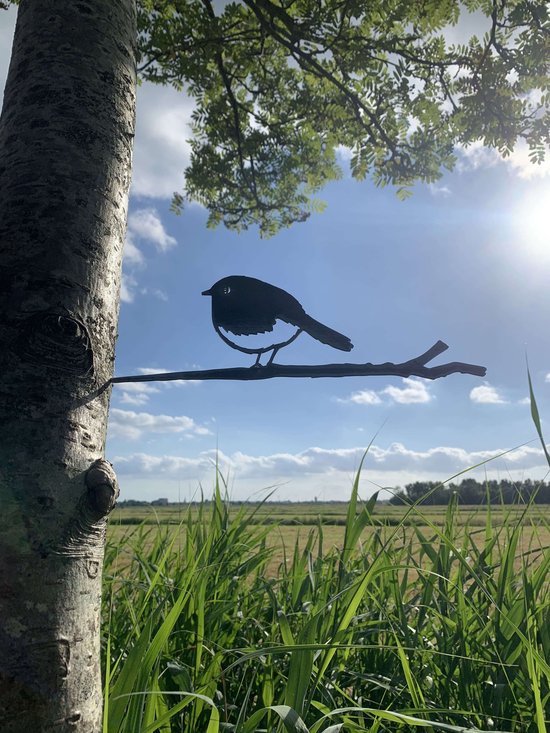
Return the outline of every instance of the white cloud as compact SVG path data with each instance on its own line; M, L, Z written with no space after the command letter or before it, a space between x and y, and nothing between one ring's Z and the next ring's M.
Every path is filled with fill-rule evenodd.
M423 451L417 451L407 448L402 444L397 442L391 444L388 449L371 448L376 467L383 467L387 470L414 470L429 473L440 473L448 476L484 461L494 458L503 452L497 449L490 451L467 451L459 447L439 446Z
M434 183L430 183L428 187L430 192L434 197L438 197L447 198L452 195L452 191L448 186Z
M121 285L120 297L122 302L129 303L133 302L135 295L135 288L137 284L135 278L127 273L123 272L122 274Z
M172 370L160 368L153 368L143 367L138 369L139 372L144 375L150 375L167 373L171 371Z
M396 387L391 385L382 390L382 394L386 394L395 402L401 404L424 403L432 401L433 397L429 392L425 382L412 378L404 378L402 381L405 386L402 388Z
M493 167L500 164L508 167L514 174L523 179L543 178L550 176L550 151L547 151L546 159L540 164L532 163L529 158L529 150L527 144L523 141L518 141L514 150L509 156L503 157L497 150L483 146L483 141L476 141L467 147L461 146L457 147L458 158L456 168L458 172L462 172Z
M136 269L144 267L145 261L143 254L136 244L136 240L152 243L158 251L164 252L177 244L176 239L167 233L156 209L149 207L132 211L128 218L128 225L124 249L124 267L122 283L121 298L123 302L130 303L135 300L136 294L145 295L150 295L164 301L169 299L162 289L148 286L138 288L138 283L135 276Z
M131 213L128 218L128 228L130 235L135 236L143 240L154 243L159 251L165 251L177 244L176 238L168 235L159 217L157 210L149 207L136 210Z
M550 372L545 375L545 382L550 383Z
M378 394L373 390L364 390L352 393L348 398L343 399L339 399L336 401L343 402L351 402L357 404L370 405L381 404L382 401Z
M129 405L137 407L138 406L140 407L146 404L149 400L149 395L145 393L139 393L135 394L128 392L122 392L119 401L122 404Z
M128 384L115 385L115 395L121 404L137 406L142 406L148 402L151 395L161 392L159 388L151 384L138 382L126 383Z
M189 165L190 147L187 141L191 134L190 126L193 102L184 92L180 92L171 87L144 82L138 89L136 131L131 192L132 196L162 199L171 199L174 192L182 190L184 182L184 170Z
M335 147L335 152L336 162L340 167L343 172L344 178L351 179L351 163L353 155L353 150L349 147L340 144Z
M350 147L340 144L335 147L335 152L338 163L343 164L347 164L349 165L353 156L353 151Z
M124 263L136 266L142 265L144 261L143 255L139 249L134 243L132 235L128 230L124 244Z
M114 397L121 404L140 406L147 404L151 396L159 393L164 389L184 386L201 384L202 380L171 380L154 383L142 382L115 383ZM168 373L175 370L156 368L138 368L137 372L144 375L150 375Z
M364 449L358 448L338 450L324 450L317 448L311 448L299 454L281 453L264 456L251 456L238 451L229 456L220 451L211 450L202 452L194 458L188 458L170 455L156 456L140 453L116 458L117 469L123 473L139 474L143 471L164 474L181 474L189 478L196 476L196 472L205 468L211 469L216 463L224 472L230 469L240 476L265 478L282 475L293 476L312 473L316 474L340 470L354 470L357 466Z
M339 477L349 479L356 471L364 451L363 447L336 449L326 449L312 447L300 453L282 453L254 456L239 452L229 455L213 450L203 451L193 458L174 455L152 455L140 452L113 458L116 469L121 474L137 476L148 474L178 478L200 479L213 470L213 466L218 465L224 476L229 471L239 479L258 479L267 482L273 482L317 476L323 483L330 486ZM402 443L393 443L387 448L372 445L364 464L364 477L379 481L383 485L390 485L386 477L398 475L405 477L404 482L433 476L445 481L458 473L478 464L486 462L482 470L488 474L500 471L508 477L508 472L515 472L544 467L544 457L540 448L524 446L508 453L498 449L482 451L468 451L459 447L441 446L422 451L406 448Z
M150 413L130 411L112 408L109 415L109 431L110 437L126 438L132 440L140 438L146 433L165 434L173 434L182 433L192 435L207 435L212 434L207 428L199 425L191 418L186 416L155 415Z
M167 389L171 387L184 387L188 385L202 384L202 379L172 379L158 383L158 387L164 387ZM177 371L174 369L164 369L160 367L139 367L138 372L141 374L168 374ZM200 371L200 366L193 364L189 367L189 371ZM134 384L140 384L138 381Z
M210 453L204 453L196 458L188 458L167 455L157 456L144 453L135 453L128 456L120 456L115 458L117 471L121 474L139 475L146 474L169 475L194 478L199 470L210 469L216 464Z
M501 396L496 388L487 383L484 384L472 389L469 396L471 401L480 404L507 404L507 401Z
M342 403L352 403L366 405L375 405L383 403L382 395L388 397L390 401L400 404L415 404L431 402L434 398L430 393L425 382L414 378L403 378L402 382L404 386L400 387L389 385L383 389L377 392L373 390L363 390L352 393L349 397L336 400Z
M520 178L530 180L536 178L542 178L550 176L550 151L547 150L546 159L541 163L532 163L529 157L529 150L527 144L523 141L519 141L514 150L504 161Z
M457 161L456 168L459 172L463 172L471 170L476 170L480 168L491 168L503 160L494 149L484 146L482 141L476 141L467 146L457 146L457 152L458 156Z
M167 295L162 289L156 288L142 287L139 291L140 295L149 295L158 299L164 302L168 302L169 299Z
M159 383L159 387L161 386L165 388L188 386L192 386L201 384L203 380L185 380L180 379L174 380L163 381ZM138 372L145 375L150 375L168 373L176 371L176 370L164 368L149 368L145 367L138 369ZM200 367L196 365L191 365L190 371L200 370Z

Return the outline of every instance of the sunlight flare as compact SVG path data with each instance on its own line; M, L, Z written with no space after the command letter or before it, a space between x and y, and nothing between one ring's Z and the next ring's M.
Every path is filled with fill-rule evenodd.
M514 213L515 225L520 233L523 248L532 255L550 257L550 185L541 186L539 193L521 202Z

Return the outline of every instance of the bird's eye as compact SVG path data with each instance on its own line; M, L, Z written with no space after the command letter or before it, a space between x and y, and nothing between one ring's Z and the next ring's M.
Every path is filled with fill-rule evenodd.
M225 295L226 295L230 294L231 290L230 286L227 285L223 287L222 293Z

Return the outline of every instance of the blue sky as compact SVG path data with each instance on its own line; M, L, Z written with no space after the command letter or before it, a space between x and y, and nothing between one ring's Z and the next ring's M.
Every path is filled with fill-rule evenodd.
M550 165L529 166L525 150L519 149L506 161L477 145L460 153L457 168L434 186L417 185L412 198L400 203L393 190L351 180L348 174L322 191L327 210L265 242L254 230L239 235L220 229L206 230L206 212L197 205L189 206L179 218L169 212L171 193L181 187L188 151L190 100L172 90L144 85L139 89L137 131L116 366L117 375L249 365L252 358L229 349L212 330L209 300L200 293L226 274L246 274L274 283L296 296L310 315L349 336L356 346L350 354L336 351L304 335L277 356L278 363L314 364L341 361L401 362L420 354L440 338L451 347L433 363L458 360L487 366L486 379L457 374L435 381L378 377L250 382L155 383L116 386L113 391L107 453L119 476L123 498L187 498L212 491L216 458L234 498L259 498L276 485L275 499L347 499L362 452L373 441L362 476L363 497L381 486L403 486L414 479L445 480L472 465L522 446L473 472L477 477L546 479L547 472L525 400L527 396L526 354L529 362L543 420L550 414L550 349L548 335L550 264ZM5 75L15 12L0 14L1 73Z

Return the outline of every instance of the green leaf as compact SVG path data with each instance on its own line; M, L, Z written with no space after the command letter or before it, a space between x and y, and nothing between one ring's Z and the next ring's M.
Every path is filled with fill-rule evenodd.
M529 390L531 413L532 419L539 437L544 454L548 464L550 467L550 453L549 453L543 436L541 423L538 409L532 384L531 375L527 364L527 369Z

